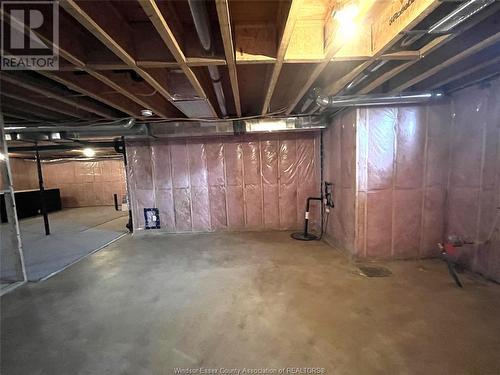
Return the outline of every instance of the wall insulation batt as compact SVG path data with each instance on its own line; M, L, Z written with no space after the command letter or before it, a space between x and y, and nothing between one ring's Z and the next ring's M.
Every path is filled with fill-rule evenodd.
M336 207L327 232L329 241L348 250L357 257L378 258L413 258L438 255L437 244L450 235L456 235L475 244L463 246L459 251L461 262L488 277L500 282L500 238L499 234L500 194L500 81L496 80L487 87L466 89L437 104L387 107L368 107L349 110L334 118L325 135L325 153L326 179L335 182Z
M143 141L127 141L128 179L135 230L145 228L144 208L159 208L161 230L171 232L234 230L254 230L295 229L302 228L306 198L310 196L319 196L320 188L319 154L320 144L319 132L304 132L300 133L261 134L254 135ZM314 220L318 220L318 210L315 210Z
M64 161L50 162L43 161L42 168L45 188L60 188L61 199L63 208L69 208L95 206L110 206L114 205L113 193L118 195L119 203L126 194L125 172L123 160ZM11 167L13 178L14 190L20 190L39 189L38 176L35 161L11 158Z

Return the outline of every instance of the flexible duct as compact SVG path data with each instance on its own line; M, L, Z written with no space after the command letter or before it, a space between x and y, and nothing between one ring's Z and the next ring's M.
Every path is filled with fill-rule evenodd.
M206 0L188 0L189 5L192 15L196 31L201 44L205 52L213 55L212 36L206 3ZM222 116L226 118L227 113L224 94L221 82L221 76L217 66L209 66L208 69L209 73L216 96Z

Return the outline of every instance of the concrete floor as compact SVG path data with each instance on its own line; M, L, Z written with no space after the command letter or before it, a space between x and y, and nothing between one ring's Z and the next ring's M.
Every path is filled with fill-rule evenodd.
M208 368L244 368L321 367L329 374L500 374L500 286L469 275L463 276L464 290L455 287L443 263L436 260L418 262L410 261L387 263L394 275L386 278L366 278L357 274L355 265L339 252L320 242L301 242L290 240L287 233L254 233L127 236L42 283L26 285L1 298L1 374L173 374L173 367Z
M29 281L36 281L46 277L85 256L127 232L126 225L129 215L125 212L115 211L114 207L102 206L98 207L87 207L66 209L49 214L51 234L46 237L42 216L24 219L19 221L27 276ZM2 267L0 276L4 279L15 276L16 270ZM1 233L8 224L1 224L0 229Z

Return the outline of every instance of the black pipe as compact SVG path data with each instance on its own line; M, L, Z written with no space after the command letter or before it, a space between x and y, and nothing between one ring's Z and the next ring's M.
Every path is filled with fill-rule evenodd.
M40 198L40 202L41 212L43 216L45 232L46 235L50 235L50 226L46 206L44 185L43 176L40 158L39 153L38 146L39 145L35 144L36 149L35 149L37 165L38 176L39 182Z
M114 200L114 204L116 212L117 211L119 210L118 205L118 196L115 192L115 194L113 194Z
M121 138L121 143L117 142L115 144L115 150L118 152L122 153L124 162L125 170L125 174L127 177L127 159L125 142L125 138L123 135ZM127 229L132 233L133 232L133 228L132 211L130 207L131 202L130 197L130 193L128 190L128 183L127 186L127 193L129 208L129 219L127 224L126 225Z
M310 202L311 200L315 200L322 201L322 197L308 197L307 200L305 216L304 229L304 235L307 237L309 235L308 230L309 220Z

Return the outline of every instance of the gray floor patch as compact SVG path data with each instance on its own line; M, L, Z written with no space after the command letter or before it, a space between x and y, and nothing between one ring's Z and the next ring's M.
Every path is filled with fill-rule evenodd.
M392 275L392 273L389 269L385 267L375 266L358 266L361 275L367 277L387 277Z

